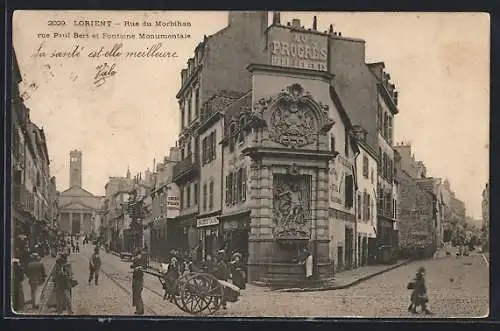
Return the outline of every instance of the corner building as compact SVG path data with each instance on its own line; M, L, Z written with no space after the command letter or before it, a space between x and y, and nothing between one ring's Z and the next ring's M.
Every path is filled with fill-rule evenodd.
M181 71L182 85L178 95L181 113L181 132L179 136L180 161L174 166L173 180L180 188L180 215L175 221L185 226L190 248L200 250L203 257L223 248L230 252L240 251L248 265L248 281L270 285L300 283L306 278L303 266L299 265L305 247L312 251L314 258L314 277L317 282L331 279L334 270L356 267L357 254L355 204L356 174L355 159L359 152L353 124L361 124L368 130L364 141L377 151L377 108L370 105L370 99L375 105L377 98L376 79L364 64L364 42L342 37L332 30L323 33L302 27L298 19L285 26L280 23L279 14L275 12L272 25L268 27L267 12L229 12L229 26L200 42L186 69ZM353 61L360 61L367 75L360 73L355 85L360 89L364 103L357 103L343 83L336 83L335 68L341 66L338 58L350 57L352 52L360 56ZM358 111L356 123L351 123L350 115ZM373 87L367 94L361 83ZM347 67L340 71L345 81ZM346 104L342 95L351 95ZM360 81L368 76L368 83Z

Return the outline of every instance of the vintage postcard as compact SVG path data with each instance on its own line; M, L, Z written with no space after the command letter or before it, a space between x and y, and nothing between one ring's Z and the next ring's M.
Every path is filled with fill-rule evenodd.
M11 111L12 117L12 310L21 315L121 315L156 316L453 318L482 317L489 315L489 15L478 13L244 12L192 11L16 11L13 16L12 79Z

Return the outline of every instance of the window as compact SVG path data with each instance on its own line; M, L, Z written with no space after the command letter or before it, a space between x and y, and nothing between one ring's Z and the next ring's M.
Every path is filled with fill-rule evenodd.
M182 102L180 103L181 113L181 129L184 129L185 125L185 114L184 103Z
M195 106L195 116L197 117L199 116L200 108L200 103L199 105L200 99L200 92L199 88L196 88L195 91L194 108Z
M378 129L380 133L382 133L383 121L383 115L382 108L379 102L377 106L378 110L378 115L377 119Z
M331 135L330 140L330 148L331 152L335 152L335 136L333 135Z
M242 201L245 201L246 199L246 187L247 181L246 174L246 168L243 168L242 171Z
M194 162L197 163L199 162L199 148L200 150L199 141L199 136L197 136L195 137L194 148Z
M210 136L211 136L210 140L211 144L211 156L210 160L215 160L216 158L216 131L213 131Z
M226 176L226 205L227 205L231 204L232 200L232 180L233 174L231 173Z
M357 197L357 219L360 220L362 219L362 198L361 193L358 192Z
M214 182L212 181L210 181L209 186L209 209L211 210L213 209L214 201Z
M345 180L345 207L349 209L353 207L353 202L354 204L353 198L354 200L353 191L353 176L351 175L346 175Z
M192 153L192 148L190 139L187 143L187 149L186 158L190 158Z
M390 117L388 119L388 126L387 139L390 144L392 144L393 126L393 119L394 118Z
M371 219L371 198L370 194L367 193L367 199L366 203L367 207L367 217L366 221L370 221Z
M238 193L236 201L238 201L237 202L245 200L243 198L243 168L240 168L237 173L237 179L238 187L237 191Z
M180 190L180 196L179 194L180 199L179 204L180 202L180 208L183 209L184 207L184 188L181 187Z
M207 185L206 182L203 186L203 211L206 211L207 209L207 197L208 199L207 192Z
M392 197L391 193L386 193L386 196L385 203L386 201L385 210L384 214L389 217L393 216L392 215Z
M194 204L196 205L198 204L199 192L199 185L200 184L196 183L194 185Z
M188 209L191 205L191 188L189 183L186 189L186 206Z
M188 106L187 113L187 120L188 126L192 119L192 109L191 94L189 94L187 98L187 108Z
M388 133L388 118L387 114L384 114L384 119L383 136L386 140L387 139Z
M382 158L383 158L382 150L379 146L379 160L377 164L378 173L379 177L382 173L382 160L383 162Z
M230 152L234 152L235 144L235 136L234 138L235 132L235 125L233 122L230 126L229 137L230 142L229 143L229 150Z
M370 173L371 180L372 185L374 182L374 171L375 170L371 169L371 175Z
M205 164L207 163L207 157L208 153L207 148L207 137L204 137L202 141L202 163Z
M181 148L181 160L184 160L185 156L185 153L184 148Z
M345 149L345 156L349 156L349 132L347 128L345 128L345 143L344 141Z
M239 182L238 176L238 172L234 172L233 174L233 178L232 195L232 199L231 203L234 204L238 201L238 180Z
M395 199L393 199L393 218L396 219L397 219L397 204Z
M364 155L363 158L363 176L364 178L368 178L369 170L369 161L366 155Z
M246 124L245 117L243 117L240 119L239 128L239 142L243 142L245 137L245 126Z
M378 189L378 203L377 207L379 211L382 211L384 206L384 195L382 189Z
M387 168L388 175L387 177L391 183L393 180L393 175L394 171L393 164L393 160L391 160L388 156L388 170Z

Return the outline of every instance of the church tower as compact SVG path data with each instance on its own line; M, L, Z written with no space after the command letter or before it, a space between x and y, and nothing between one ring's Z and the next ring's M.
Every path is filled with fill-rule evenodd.
M74 150L70 152L70 187L82 187L82 152L77 150Z

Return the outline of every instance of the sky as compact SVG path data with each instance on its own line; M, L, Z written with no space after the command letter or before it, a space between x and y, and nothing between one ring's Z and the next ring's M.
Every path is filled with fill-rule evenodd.
M96 195L104 195L104 186L110 176L125 176L128 166L132 173L143 172L164 158L174 144L180 129L178 103L175 96L180 86L180 72L204 35L213 34L227 25L227 12L89 12L19 11L14 14L13 40L23 80L20 86L33 121L45 130L51 162L51 175L56 176L58 190L67 189L69 182L69 151L76 149L83 151L83 187ZM481 194L489 176L489 15L480 13L400 13L282 12L282 23L298 17L306 28L311 27L314 14L318 17L318 30L327 30L330 23L344 36L366 40L366 63L383 61L399 93L399 113L395 119L395 142L411 142L415 158L425 163L429 176L448 178L458 198L465 202L468 214L475 218L481 218ZM90 33L182 33L191 37L174 40L161 40L161 51L176 52L176 58L90 58L85 55L102 47L109 50L116 43L123 42L123 50L142 50L152 46L157 40L124 40L81 38L53 38L54 33L66 33ZM75 20L109 20L113 22L134 21L171 21L190 22L190 27L141 27L121 26L85 28L73 25ZM93 83L97 65L113 66L115 74L98 87ZM49 57L53 50L72 52L77 45L84 48L81 52L84 56L73 58ZM41 44L48 57L33 56ZM48 25L50 21L65 21L65 26ZM49 34L51 38L43 38L38 34Z

